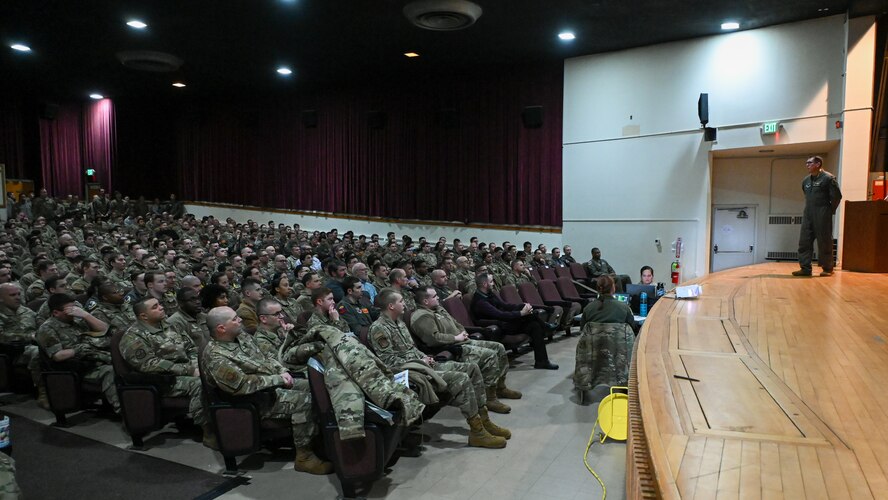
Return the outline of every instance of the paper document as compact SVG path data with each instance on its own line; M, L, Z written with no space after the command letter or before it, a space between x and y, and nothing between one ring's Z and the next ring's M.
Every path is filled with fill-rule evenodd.
M393 379L395 383L399 383L404 385L405 387L409 387L408 383L409 381L408 374L409 376L409 370L405 369L405 370L394 375Z

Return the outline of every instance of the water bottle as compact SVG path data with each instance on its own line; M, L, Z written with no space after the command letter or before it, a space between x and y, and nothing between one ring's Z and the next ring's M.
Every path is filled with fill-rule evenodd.
M646 292L642 292L640 295L640 316L646 317L648 312L648 297Z
M12 445L10 435L10 420L8 416L4 415L0 415L0 438L0 452L4 453L10 456L12 455Z

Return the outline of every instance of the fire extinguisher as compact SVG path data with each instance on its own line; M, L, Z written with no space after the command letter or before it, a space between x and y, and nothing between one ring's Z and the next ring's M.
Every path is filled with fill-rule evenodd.
M682 244L682 238L678 237L675 243L675 260L672 264L671 269L671 275L673 285L678 285L680 281L680 260Z

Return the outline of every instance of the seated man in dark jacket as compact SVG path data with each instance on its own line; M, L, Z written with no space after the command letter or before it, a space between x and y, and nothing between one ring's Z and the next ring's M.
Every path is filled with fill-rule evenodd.
M526 303L522 305L514 304L506 304L490 291L492 278L489 274L481 273L476 278L476 290L472 299L471 311L478 320L495 320L501 322L504 333L524 333L531 337L535 360L534 368L556 370L559 366L549 361L544 338L546 328L545 323L534 314L532 306Z

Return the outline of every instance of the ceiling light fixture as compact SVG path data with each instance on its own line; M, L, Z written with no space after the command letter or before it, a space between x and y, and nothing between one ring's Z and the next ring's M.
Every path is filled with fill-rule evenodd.
M563 32L558 34L558 38L562 40L563 41L570 41L575 39L576 38L573 32Z
M143 29L147 28L147 24L141 21L137 20L131 20L126 23L126 24L131 27L137 29Z
M728 21L721 24L721 29L726 31L739 29L740 26L738 22L732 21Z
M280 67L275 71L280 74L286 76L288 76L292 74L292 70L290 68L286 67Z
M183 88L186 87L186 84L179 82L174 82L176 83L172 83L172 86L179 88Z
M404 53L404 56L411 58L419 57L419 54L414 52L406 52L408 53Z
M31 50L32 49L28 46L23 44L14 44L10 46L11 49L22 52L30 52Z
M100 100L104 98L104 96L100 94L96 93L92 93L88 96L92 99L96 100Z

